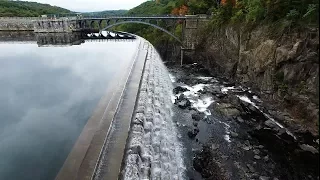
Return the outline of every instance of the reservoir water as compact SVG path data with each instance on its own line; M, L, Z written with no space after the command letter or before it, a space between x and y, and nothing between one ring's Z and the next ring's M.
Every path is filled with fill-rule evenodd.
M45 180L54 179L68 155L87 121L90 117L97 104L117 72L121 71L125 64L132 62L139 43L138 40L121 42L110 41L96 42L86 41L80 45L54 46L39 47L35 41L12 41L0 42L0 179Z

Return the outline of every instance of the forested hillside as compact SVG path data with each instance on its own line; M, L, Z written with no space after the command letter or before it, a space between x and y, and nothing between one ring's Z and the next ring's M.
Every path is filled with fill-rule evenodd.
M175 15L196 14L204 14L213 15L210 26L217 26L240 23L246 23L250 26L261 24L280 22L286 26L297 26L299 25L318 26L319 14L319 0L279 0L275 1L267 0L159 0L155 1L148 1L128 11L128 15L150 15L171 14ZM118 29L134 33L144 37L156 44L164 41L170 39L170 37L159 31L145 25L127 24L119 27ZM175 31L178 36L181 31L181 27L177 25Z
M158 15L171 14L174 8L178 7L184 4L184 0L172 0L174 1L166 0L162 0L160 1L149 1L145 2L134 8L128 11L127 15ZM124 24L119 26L115 29L130 32L136 34L145 38L155 45L167 42L168 41L173 39L168 35L159 30L149 26L140 24ZM178 36L180 32L178 27L175 31Z
M53 14L66 13L70 13L71 11L60 7L54 6L52 6L48 4L43 4L34 2L20 1L16 1L0 0L0 17L11 17L15 16L22 17L36 17L45 14Z
M128 10L108 10L104 11L94 12L90 12L82 13L85 15L100 16L112 16L123 15L127 14Z

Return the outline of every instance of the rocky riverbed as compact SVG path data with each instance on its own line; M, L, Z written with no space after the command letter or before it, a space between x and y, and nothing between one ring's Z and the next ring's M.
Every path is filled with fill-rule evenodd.
M185 149L185 162L187 170L186 174L189 180L208 179L212 180L229 179L235 180L244 179L275 180L304 180L319 179L319 136L314 136L311 132L301 130L298 125L289 128L285 122L290 121L291 115L272 108L272 104L267 104L265 100L260 99L259 94L248 87L243 87L235 83L230 82L226 79L212 76L208 70L197 64L187 65L181 67L167 64L173 84L173 90L172 103L176 104L173 108L173 119L180 133L179 140L182 142Z

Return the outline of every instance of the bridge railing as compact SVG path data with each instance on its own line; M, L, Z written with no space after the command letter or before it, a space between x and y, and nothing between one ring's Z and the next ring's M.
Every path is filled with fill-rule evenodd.
M46 16L46 18L51 19L59 19L63 18L74 19L140 19L138 18L147 19L190 19L197 18L195 19L204 18L210 18L210 16L206 15L201 15L203 14L197 15L170 15L172 14L164 15L156 15L158 14L152 15L119 15L115 16L103 15L96 15L76 14L57 14L55 15L51 14Z
M121 19L138 18L181 18L185 19L198 18L208 18L211 16L195 15L134 15L130 16L126 15L111 16L103 15L99 16L91 15L84 15L80 17L88 19L91 18L116 18Z

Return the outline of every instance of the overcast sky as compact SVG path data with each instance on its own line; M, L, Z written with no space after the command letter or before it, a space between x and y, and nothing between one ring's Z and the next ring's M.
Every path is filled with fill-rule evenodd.
M85 12L92 11L113 10L124 9L130 9L136 6L137 6L143 2L148 1L146 0L29 0L27 1L32 1L49 4L62 7L73 11L82 12L87 11Z

